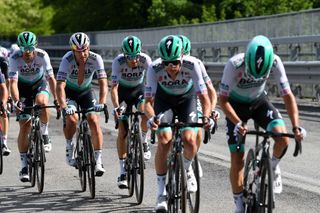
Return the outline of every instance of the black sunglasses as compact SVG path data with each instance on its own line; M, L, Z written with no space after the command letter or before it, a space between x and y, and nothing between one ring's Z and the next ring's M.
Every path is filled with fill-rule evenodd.
M180 65L181 63L181 61L180 60L176 60L174 61L165 61L163 62L165 66L169 66L171 64L174 66Z

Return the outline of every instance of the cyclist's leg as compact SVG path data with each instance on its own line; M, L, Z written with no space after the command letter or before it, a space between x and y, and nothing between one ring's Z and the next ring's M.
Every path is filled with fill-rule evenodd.
M147 133L148 129L147 124L147 119L146 115L142 115L141 118L141 131L143 147L144 155L144 159L149 160L151 157L151 152L150 147L148 142ZM145 101L143 97L143 95L141 95L140 97L139 95L137 107L138 108L140 112L144 112Z
M279 111L266 99L265 99L263 103L256 110L254 114L254 118L257 123L263 128L269 131L278 132L287 132L285 124ZM282 187L281 174L279 165L280 159L284 156L288 146L289 142L289 138L285 137L274 137L275 143L273 148L272 163L272 168L274 172L274 193L282 193Z
M44 148L46 152L50 152L52 148L51 139L50 141L48 127L50 115L50 110L49 108L45 108L41 110L40 119L41 122L40 123L41 132L43 137L44 143ZM35 103L39 105L48 105L49 99L49 92L47 84L44 82L41 83L43 84L39 86L39 89L35 99Z
M244 144L239 145L241 150L237 151L237 145L236 138L234 134L234 129L235 125L227 117L226 122L228 143L230 154L231 159L230 176L230 180L233 194L234 202L236 206L236 212L244 212L243 189L243 185L244 173L243 169L244 165L245 148ZM230 101L230 103L237 114L242 121L245 122L249 119L251 114L249 110L249 105L234 102Z
M2 134L3 144L0 144L0 151L2 151L4 156L10 155L11 151L8 147L7 143L7 139L9 124L8 115L9 114L5 113L1 116L0 121L1 119ZM7 87L5 83L5 79L2 78L0 85L1 95L1 101L2 105L6 111L7 107L8 93Z

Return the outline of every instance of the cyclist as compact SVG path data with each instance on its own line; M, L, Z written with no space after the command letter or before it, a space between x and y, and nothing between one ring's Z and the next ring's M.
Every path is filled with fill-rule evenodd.
M66 140L66 160L68 165L74 166L75 164L73 153L74 148L73 137L76 131L76 126L78 122L78 115L74 113L76 112L78 104L82 109L89 109L93 108L96 111L100 111L103 109L106 102L107 92L107 76L104 68L104 64L101 56L95 53L90 51L90 41L88 36L82 32L78 32L71 35L69 42L72 51L68 51L62 58L57 75L57 87L58 101L66 118L66 125L63 130ZM96 161L95 172L96 176L101 176L104 174L105 170L102 163L102 157L103 137L99 121L99 115L94 112L89 112L87 117L91 133L92 141L94 149ZM96 100L95 94L91 87L94 72L97 76L99 85L99 101Z
M114 107L113 111L116 119L120 118L117 145L120 168L120 173L117 184L120 189L127 188L127 184L125 167L126 149L127 123L126 121L128 118L124 116L120 116L122 112L119 107L122 102L126 102L127 106L126 111L131 111L133 105L142 112L144 111L144 77L149 65L152 63L151 58L146 54L141 52L141 42L139 38L135 36L126 36L122 42L122 53L117 56L113 61L112 66L112 81L111 96ZM141 129L144 153L144 158L148 161L151 157L151 153L146 135L148 130L147 125L147 117L142 115L141 124Z
M17 120L19 121L20 129L18 137L18 146L21 158L21 163L20 180L23 182L29 181L29 177L27 169L27 159L26 154L28 147L28 134L31 127L30 110L23 110L23 106L32 106L34 102L40 105L48 105L49 99L49 92L48 83L49 83L51 92L55 101L54 102L57 106L55 87L56 89L56 82L53 71L48 54L44 50L37 48L37 39L35 34L27 31L28 32L21 32L18 36L17 40L20 50L15 52L9 59L9 77L11 94L16 108L17 116ZM51 150L51 142L48 136L48 126L50 111L47 109L42 111L40 116L41 124L41 130L44 141L44 148L47 153Z
M216 120L220 117L220 113L219 112L215 110L217 102L217 96L216 91L212 84L211 80L202 61L196 57L190 56L191 47L191 43L188 37L187 37L183 35L178 35L182 42L183 48L183 54L191 57L199 63L201 69L201 73L204 81L206 85L211 104L211 116ZM201 145L203 131L199 130L197 134L197 142L198 150L200 147L200 143ZM199 99L197 99L197 104L198 116L202 118L202 109L201 104ZM203 174L202 168L199 161L199 176L202 178Z
M148 124L152 130L157 130L158 144L155 156L155 167L157 175L157 183L158 187L156 211L167 211L167 201L165 188L167 168L167 158L170 147L170 143L172 136L171 128L164 128L158 129L158 125L162 122L172 122L176 115L180 121L189 123L198 121L195 95L197 93L201 102L204 116L203 122L207 123L206 128L209 128L212 120L209 118L211 107L206 87L201 74L201 69L198 63L192 58L188 56L183 56L182 51L182 42L178 36L170 35L163 38L159 44L159 52L160 58L157 59L149 66L147 74L147 83L145 91L145 95L146 101L145 110L149 119ZM194 192L197 190L197 183L191 165L192 160L197 151L196 138L196 129L190 128L185 128L182 132L182 137L184 144L184 162L188 177L187 182L188 192ZM160 114L163 114L159 122L155 116Z
M3 75L4 79L4 86L6 86L6 91L1 97L2 103L5 108L7 108L7 101L9 98L9 89L8 74L9 60L8 62L9 53L7 49L3 47L0 47L0 65L1 75ZM9 126L9 118L7 113L4 113L0 118L2 126L3 135L2 136L3 142L2 151L4 156L8 156L11 152L11 151L8 147L7 142L7 138ZM4 102L3 98L7 98L8 99ZM0 81L1 83L2 84L2 81ZM2 88L3 85L1 85ZM1 90L4 91L4 89Z
M271 103L266 96L265 87L267 81L271 73L276 81L280 92L282 96L292 125L296 140L301 141L305 135L303 133L303 128L299 127L299 119L298 110L295 98L292 93L290 87L283 64L279 56L273 53L273 46L267 37L260 35L253 38L248 45L245 53L238 54L232 57L225 66L220 87L219 97L220 105L226 116L227 126L228 143L231 156L231 160L230 179L237 213L244 212L243 195L243 178L244 156L244 144L241 144L240 152L236 152L236 134L244 135L247 128L246 122L251 118L264 129L276 132L286 132L285 124L279 112ZM289 141L287 137L275 138L272 160L272 167L274 171L274 193L281 193L282 189L281 175L279 165L279 161L285 154Z

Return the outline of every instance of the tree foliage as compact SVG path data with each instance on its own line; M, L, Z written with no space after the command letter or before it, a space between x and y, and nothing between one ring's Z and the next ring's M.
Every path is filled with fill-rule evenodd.
M124 29L132 29L194 23L209 22L245 17L268 15L287 12L297 11L314 7L320 7L320 0L212 0L134 0L67 0L0 0L0 36L6 36L15 35L24 30L29 30L42 35L57 33L66 33L78 31L94 31Z

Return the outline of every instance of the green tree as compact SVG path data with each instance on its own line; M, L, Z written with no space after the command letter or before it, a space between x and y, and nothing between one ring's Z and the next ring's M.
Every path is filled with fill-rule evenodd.
M52 6L44 7L41 0L0 0L0 34L5 37L15 37L19 33L26 30L31 31L37 34L45 35L52 34L54 31L51 26L51 21L54 12Z

